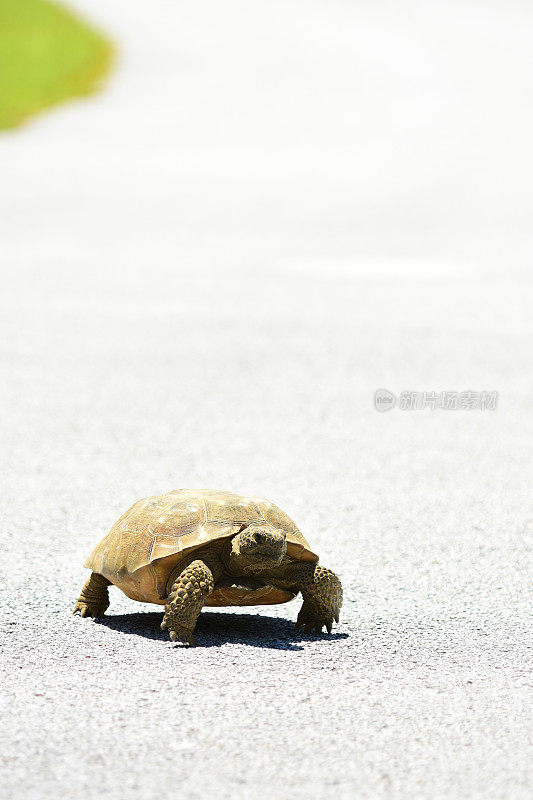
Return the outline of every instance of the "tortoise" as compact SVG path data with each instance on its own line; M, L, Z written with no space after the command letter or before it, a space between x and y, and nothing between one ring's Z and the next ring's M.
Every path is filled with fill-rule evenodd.
M194 491L182 489L139 500L122 515L92 552L84 566L92 571L75 605L73 613L94 617L102 616L109 605L108 585L115 584L131 599L166 606L161 627L168 630L171 640L195 645L193 634L201 609L205 606L240 606L285 603L302 592L303 604L296 620L296 628L303 628L308 633L326 628L331 633L333 619L338 623L342 597L341 581L333 572L318 564L319 559L293 521L279 508L265 499L240 495L225 491Z

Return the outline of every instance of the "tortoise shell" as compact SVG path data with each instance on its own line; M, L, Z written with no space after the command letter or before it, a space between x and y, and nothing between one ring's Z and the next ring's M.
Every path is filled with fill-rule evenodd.
M275 505L262 498L244 496L224 491L194 491L183 489L139 500L117 520L109 532L96 547L84 566L104 576L131 598L138 601L165 604L168 591L167 585L169 577L178 564L197 549L207 544L233 536L246 524L257 522L267 523L285 533L287 542L287 555L295 560L316 563L318 559L293 521ZM271 604L285 602L295 597L294 593L268 585L257 579L238 579L219 582L205 604L211 606Z

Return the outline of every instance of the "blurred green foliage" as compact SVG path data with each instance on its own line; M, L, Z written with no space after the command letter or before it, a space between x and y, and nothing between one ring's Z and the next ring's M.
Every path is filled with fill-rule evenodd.
M31 115L49 106L75 96L84 95L95 91L110 67L112 52L111 44L98 32L62 6L46 0L0 0L0 129L13 127L23 122Z

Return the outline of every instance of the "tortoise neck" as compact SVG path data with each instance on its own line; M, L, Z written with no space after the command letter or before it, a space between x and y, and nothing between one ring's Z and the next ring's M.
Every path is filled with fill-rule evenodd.
M228 573L233 574L233 571L231 567L231 561L232 543L233 537L226 540L223 544L219 554L220 560L224 568Z

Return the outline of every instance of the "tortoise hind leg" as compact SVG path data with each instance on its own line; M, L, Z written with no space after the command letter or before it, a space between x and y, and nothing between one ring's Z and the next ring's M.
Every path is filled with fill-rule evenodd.
M108 586L112 583L101 575L97 573L93 572L90 577L85 583L73 611L75 615L78 611L82 617L90 616L93 617L103 616L109 605L109 601Z

